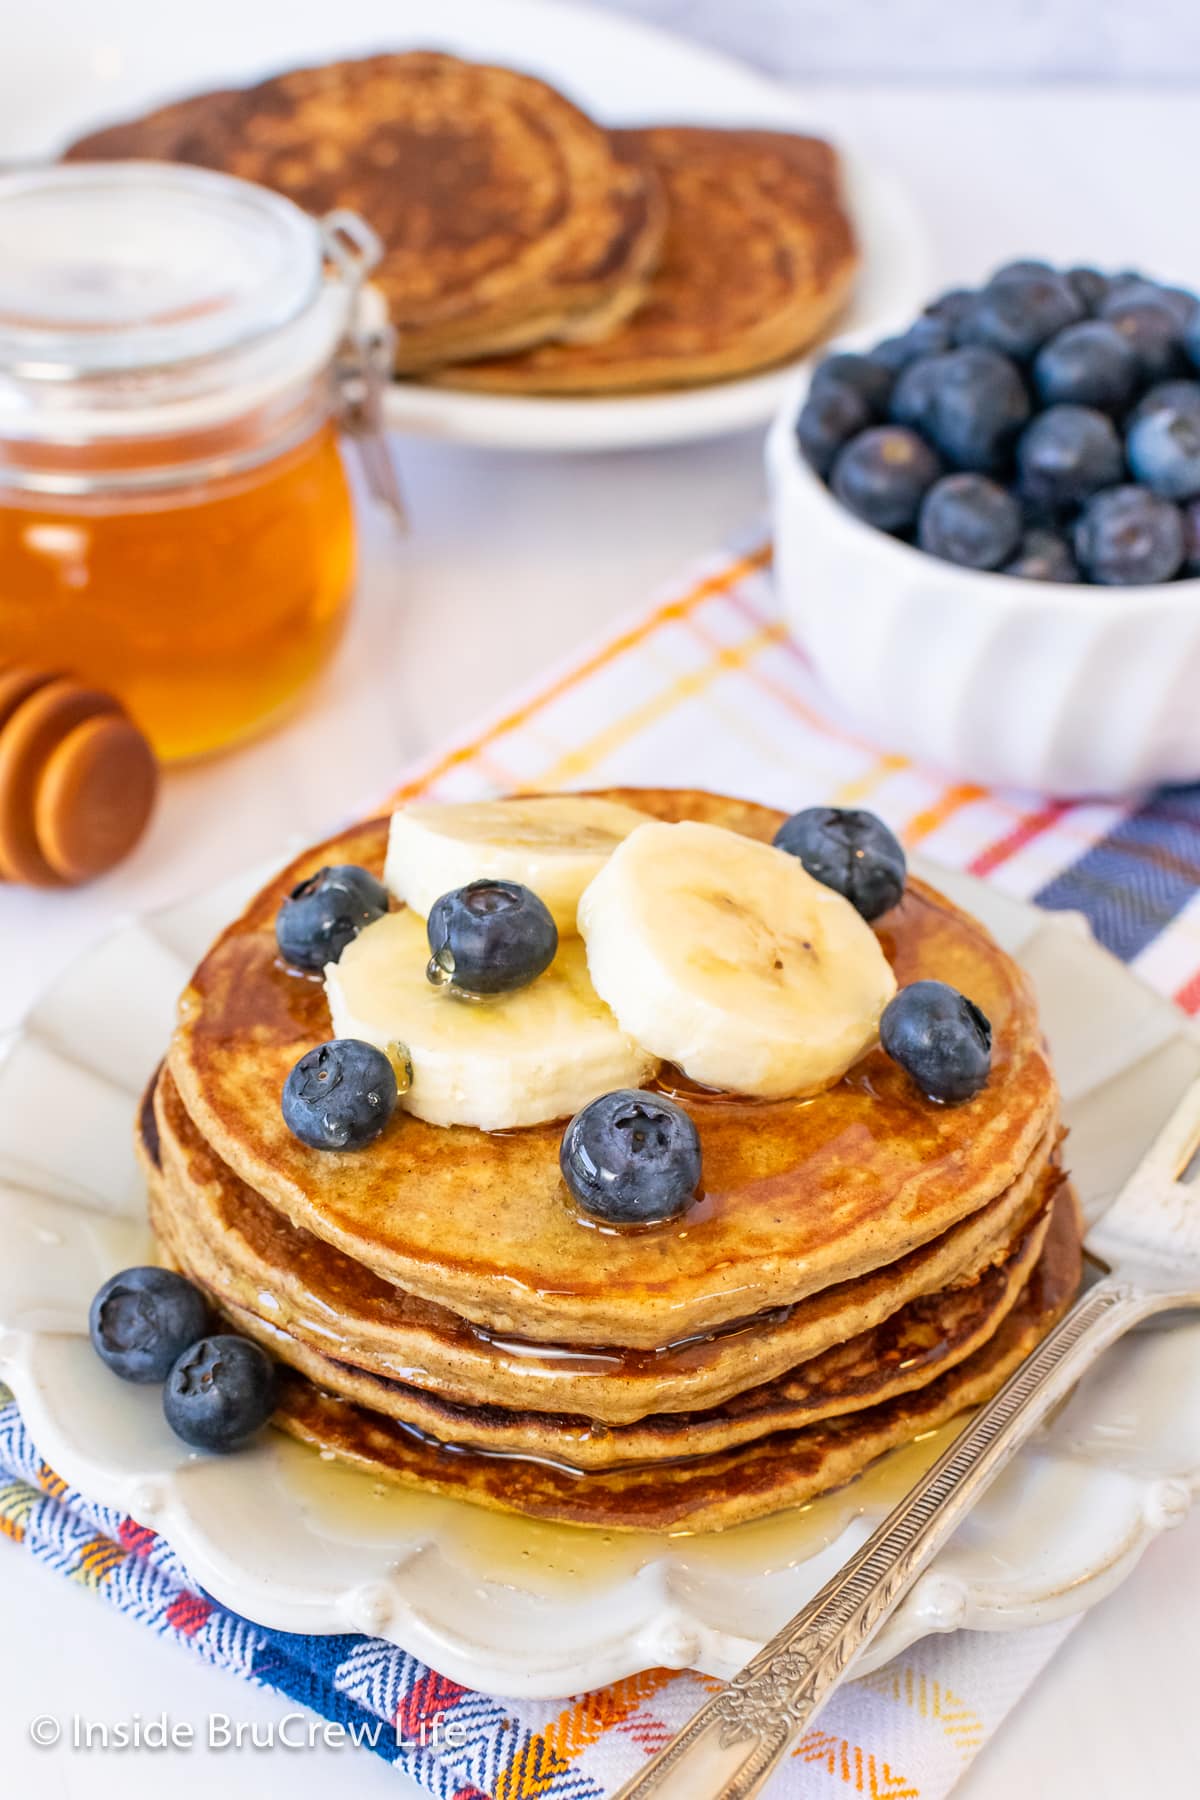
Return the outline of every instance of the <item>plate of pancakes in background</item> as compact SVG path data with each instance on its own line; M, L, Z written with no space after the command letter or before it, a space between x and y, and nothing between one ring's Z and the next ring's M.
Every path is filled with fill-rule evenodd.
M376 877L390 864L388 819L350 823L334 839L122 928L84 955L37 1003L0 1067L0 1368L46 1461L69 1482L165 1535L201 1586L239 1612L285 1631L366 1631L398 1643L452 1679L496 1693L559 1697L660 1665L729 1675L818 1589L948 1443L964 1411L992 1393L1067 1307L1080 1279L1080 1230L1118 1190L1200 1065L1196 1028L1094 942L1078 916L1042 913L961 875L920 867L875 930L897 981L948 977L983 1004L993 1032L988 1083L961 1106L936 1108L876 1046L819 1098L755 1098L698 1086L664 1064L656 1089L687 1102L704 1150L703 1194L688 1213L640 1232L581 1227L560 1181L561 1117L508 1129L438 1122L433 1050L416 1042L403 1114L362 1148L335 1157L293 1135L278 1106L287 1070L331 1030L329 982L284 960L275 929L282 903L318 865L345 862ZM1154 1535L1185 1517L1200 1467L1199 1326L1123 1342L986 1495L871 1648L864 1674L931 1630L1011 1628L1084 1609L1114 1587ZM196 1456L168 1431L157 1386L114 1382L87 1341L87 1307L101 1280L153 1259L183 1270L232 1329L264 1347L276 1365L276 1426L231 1456ZM586 805L636 815L605 830L717 829L727 855L761 857L784 815L746 800L649 787L590 797ZM492 1024L451 1000L435 1052L547 1069L546 1053L501 1012ZM577 1023L576 1060L592 1054L593 1015L570 978L550 1013ZM403 905L367 926L335 966L343 973L372 935L414 923ZM580 800L579 796L521 799L517 854L540 844L528 812ZM603 859L612 846L591 815L579 856Z
M117 0L92 45L66 59L49 109L23 129L19 113L0 136L0 154L180 161L209 166L276 189L316 216L347 206L372 224L384 247L374 281L395 332L395 375L385 400L387 421L397 430L504 449L585 450L683 442L767 423L779 404L791 370L836 328L882 334L915 311L929 283L924 228L899 183L845 143L833 144L786 89L727 59L626 20L533 0L452 0L432 21L419 8L361 3L318 18L311 7L256 21L223 0L178 36L149 45L120 26L132 0Z

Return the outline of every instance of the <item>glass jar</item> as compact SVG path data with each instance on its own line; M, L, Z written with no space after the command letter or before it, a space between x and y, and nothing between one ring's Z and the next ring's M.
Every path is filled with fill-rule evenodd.
M201 756L261 728L286 707L328 658L342 630L354 578L356 527L336 435L347 381L359 423L372 414L363 393L379 374L379 338L357 333L359 282L378 246L353 215L338 214L321 226L283 198L247 183L199 168L123 163L59 166L0 177L0 660L61 669L116 692L165 760Z

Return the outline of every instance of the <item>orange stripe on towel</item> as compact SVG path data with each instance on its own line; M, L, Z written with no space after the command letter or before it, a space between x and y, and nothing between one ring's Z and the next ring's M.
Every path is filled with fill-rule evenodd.
M654 633L660 625L680 619L708 599L723 593L770 562L771 553L769 544L739 558L694 585L687 593L667 602L581 662L522 705L492 723L472 739L456 747L393 793L394 805L416 797L451 770L471 761L481 750L509 732L518 729L543 707L573 690L581 682Z

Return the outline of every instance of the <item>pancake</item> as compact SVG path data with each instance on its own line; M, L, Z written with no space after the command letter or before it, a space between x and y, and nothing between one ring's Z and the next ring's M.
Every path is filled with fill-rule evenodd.
M187 1116L170 1076L165 1072L150 1087L142 1113L142 1158L151 1179L162 1169L156 1204L163 1228L191 1274L227 1309L258 1317L312 1352L354 1365L365 1377L427 1389L449 1402L583 1414L588 1420L621 1426L655 1412L689 1412L718 1404L878 1325L921 1297L984 1277L1045 1207L1050 1140L1043 1144L1020 1179L1004 1194L939 1239L883 1270L811 1297L795 1307L749 1320L736 1331L650 1352L494 1340L448 1310L410 1296L312 1235L291 1225L220 1162Z
M399 372L530 345L545 338L609 331L638 304L660 249L665 215L659 183L635 144L619 145L552 87L530 76L429 51L379 55L281 74L253 86L201 94L79 139L65 154L72 160L143 158L199 164L272 187L315 216L345 206L362 214L384 242L384 258L372 278L385 298L397 336L396 365Z
M654 1415L634 1424L611 1428L584 1417L452 1402L435 1392L370 1374L330 1347L300 1342L275 1319L232 1302L222 1288L211 1283L195 1255L185 1214L167 1204L161 1176L150 1184L151 1224L176 1267L203 1286L234 1329L260 1342L281 1362L300 1371L322 1387L379 1412L448 1447L539 1458L574 1471L619 1468L709 1454L881 1402L924 1385L970 1356L993 1335L1017 1301L1041 1252L1049 1224L1051 1201L1063 1177L1049 1169L1039 1184L1042 1209L997 1263L975 1282L909 1303L878 1327L830 1349L773 1382L750 1389L708 1411Z
M544 344L518 354L467 363L433 373L432 379L443 385L512 393L583 394L669 388L736 377L798 355L826 331L848 300L858 263L854 231L842 197L836 152L820 139L775 132L691 127L661 127L614 133L616 143L649 159L667 195L667 231L660 262L639 308L604 339L583 344Z
M1054 1126L1058 1098L1026 977L979 924L917 880L874 928L901 984L929 976L951 982L981 1006L993 1025L992 1078L974 1098L954 1108L932 1105L877 1047L817 1100L762 1102L683 1089L678 1096L697 1122L704 1155L704 1198L680 1220L627 1235L586 1230L566 1200L558 1165L559 1123L502 1133L432 1126L399 1111L383 1135L363 1150L332 1156L301 1145L283 1125L278 1096L292 1063L331 1031L322 985L287 970L277 958L273 926L282 896L324 862L354 862L381 871L386 840L385 819L350 828L300 857L270 882L214 944L183 996L167 1063L188 1114L221 1161L289 1220L388 1280L490 1330L548 1342L652 1349L787 1305L889 1265L943 1235L1018 1182ZM659 790L621 790L613 796L661 818L699 818L769 840L784 816L765 807L709 795Z
M457 1451L423 1441L398 1422L329 1393L295 1371L283 1367L275 1423L290 1434L373 1475L405 1486L444 1494L498 1510L611 1531L714 1531L799 1505L851 1479L887 1451L913 1441L993 1395L1068 1308L1078 1286L1081 1266L1081 1224L1073 1194L1065 1188L1054 1204L1052 1224L1040 1260L1012 1310L989 1341L965 1361L912 1393L795 1431L785 1431L719 1454L616 1471L573 1474L538 1461Z

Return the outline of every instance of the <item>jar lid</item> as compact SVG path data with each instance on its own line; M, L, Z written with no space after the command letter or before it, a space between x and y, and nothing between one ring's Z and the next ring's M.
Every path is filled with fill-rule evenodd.
M325 275L326 244L319 224L282 196L224 174L189 166L134 162L59 165L0 175L0 434L46 439L64 434L114 436L209 426L313 374L331 359L346 322L349 295L345 282Z
M282 196L220 174L194 167L131 162L114 164L68 164L0 177L0 363L9 368L60 372L67 377L182 361L232 348L288 322L312 302L322 277L320 234L314 222Z

